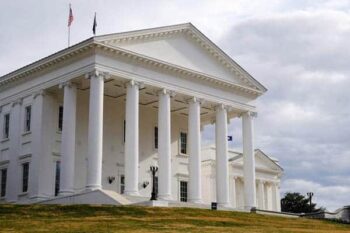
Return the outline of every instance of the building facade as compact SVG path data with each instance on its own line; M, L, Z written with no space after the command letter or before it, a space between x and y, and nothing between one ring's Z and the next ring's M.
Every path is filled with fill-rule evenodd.
M268 156L264 152L259 149L255 149L255 164L256 180L255 184L256 188L256 208L261 210L276 211L281 212L280 193L280 184L283 173L282 167L278 164L278 160ZM237 209L244 209L245 205L244 183L243 154L229 149L228 153L229 161L229 191L230 207ZM216 198L216 171L215 146L211 146L202 149L202 181L203 203L209 203Z
M35 202L95 190L107 190L127 196L149 197L151 191L149 166L158 165L157 177L159 198L163 200L181 200L181 190L185 191L185 183L181 183L181 177L188 175L187 202L203 203L202 181L201 130L205 125L215 123L216 197L212 197L221 206L231 206L229 190L229 163L227 139L229 120L238 116L242 120L243 154L244 208L257 207L253 122L257 112L252 102L267 90L190 23L94 37L51 55L0 78L0 117L1 137L0 148L1 200L5 202Z

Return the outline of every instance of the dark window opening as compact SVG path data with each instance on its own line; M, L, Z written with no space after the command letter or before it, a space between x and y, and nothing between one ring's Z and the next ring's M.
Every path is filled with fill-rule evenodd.
M59 110L58 123L58 130L61 131L62 131L63 127L63 106L59 106Z
M24 193L28 191L28 187L29 171L29 163L27 162L28 163L23 163L22 166L22 192Z
M7 169L2 169L1 172L1 178L0 183L1 181L0 187L1 191L0 193L0 197L5 197L6 193L6 189L7 175Z
M122 175L120 177L120 194L124 194L125 188L125 177L126 176Z
M181 132L180 135L180 150L181 154L187 154L187 133Z
M154 145L155 149L158 149L158 127L155 127L154 130Z
M187 202L187 187L188 189L187 184L189 182L184 181L180 181L180 201L183 202Z
M29 132L31 129L31 106L27 106L26 108L25 106L25 132Z
M3 138L9 138L9 134L10 120L10 114L5 114L4 117L4 131Z
M55 178L55 195L56 197L59 193L60 187L60 161L57 161L56 163Z

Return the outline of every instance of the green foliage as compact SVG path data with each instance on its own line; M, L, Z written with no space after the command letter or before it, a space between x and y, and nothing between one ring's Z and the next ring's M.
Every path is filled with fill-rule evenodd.
M310 207L310 199L299 193L295 192L293 193L289 192L285 194L284 198L281 199L281 208L282 212L299 213L306 213L317 212L321 210L316 208L316 203L312 203Z

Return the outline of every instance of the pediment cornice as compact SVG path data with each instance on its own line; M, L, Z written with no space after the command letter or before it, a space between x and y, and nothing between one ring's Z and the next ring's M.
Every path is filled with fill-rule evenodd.
M101 43L109 45L119 43L128 43L138 41L146 41L155 39L160 38L164 38L171 37L175 35L183 33L198 44L205 50L213 57L237 77L250 88L258 90L263 93L267 91L265 87L256 80L246 71L202 33L195 27L190 23L185 23L187 24L182 24L157 28L141 30L124 33L119 33L102 36L95 38Z
M112 53L113 55L125 57L129 59L138 61L156 68L174 72L187 77L204 80L219 86L233 89L251 95L255 97L259 96L265 92L266 88L261 85L213 43L191 24L187 23L178 25L136 31L124 33L120 33L94 37L86 40L66 49L60 51L33 63L19 69L4 76L0 77L0 89L10 83L28 78L40 72L44 72L69 60L89 50L96 52L96 49ZM115 41L145 40L155 38L172 36L180 33L184 33L190 37L198 43L224 65L229 69L247 85L239 84L193 70L140 54L111 45L110 41Z
M238 91L256 96L263 94L263 92L259 90L244 86L233 82L229 82L218 77L216 77L203 73L173 64L160 60L140 54L121 48L110 45L107 45L102 43L98 43L97 48L110 53L128 58L129 59L139 62L152 66L158 69L162 69L180 74L186 76L190 78L200 79L206 81L208 81L214 84L224 87L232 88Z
M0 78L0 89L10 83L30 77L38 73L50 68L61 64L65 62L69 59L75 57L80 54L87 52L95 47L93 38L91 38L78 44L48 56L30 64L12 72L1 77Z

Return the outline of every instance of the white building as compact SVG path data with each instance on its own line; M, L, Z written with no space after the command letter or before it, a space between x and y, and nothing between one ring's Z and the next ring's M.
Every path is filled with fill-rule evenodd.
M281 211L280 200L280 188L279 188L281 176L283 175L283 170L276 159L270 157L260 150L258 148L255 152L256 190L256 206L258 209L274 211ZM243 154L230 150L228 151L229 163L229 192L230 206L239 209L243 209L245 205L244 202L245 195L244 194L244 185ZM202 183L203 203L209 203L215 199L216 195L216 191L215 187L216 181L215 146L210 146L202 150Z
M187 200L194 203L202 203L207 195L202 193L201 148L200 131L204 125L216 122L216 187L216 197L210 197L221 206L231 206L230 195L230 182L227 137L227 125L230 119L237 117L242 118L243 148L243 172L244 186L237 186L244 197L244 208L256 207L256 181L253 132L253 121L257 111L252 102L267 90L191 24L177 25L94 37L51 55L6 75L0 77L1 135L0 152L1 186L2 202L34 202L50 199L58 195L63 202L73 194L89 196L89 191L115 199L122 198L118 193L123 193L127 197L149 197L151 191L149 166L154 164L158 165L158 196L164 200L180 200L181 178L185 176L188 183ZM95 199L84 198L79 202L99 202Z

